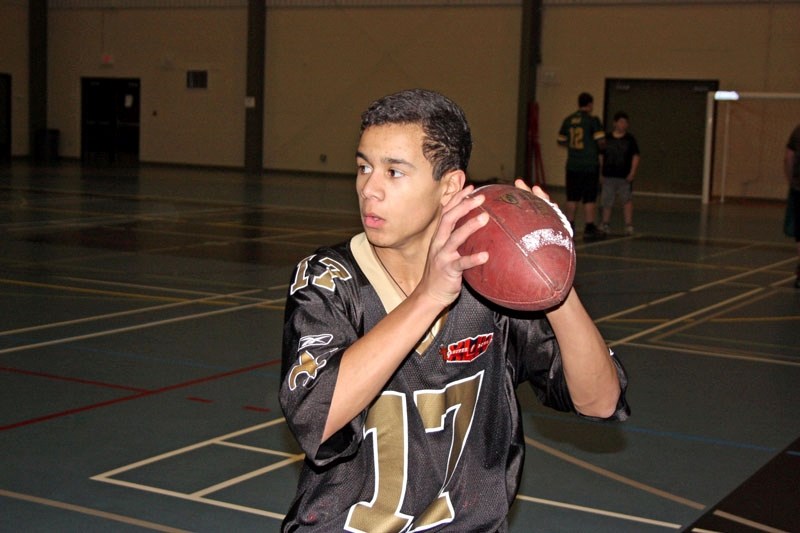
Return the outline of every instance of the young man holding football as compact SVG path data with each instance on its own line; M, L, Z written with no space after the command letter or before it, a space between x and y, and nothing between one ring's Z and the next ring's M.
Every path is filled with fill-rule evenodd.
M488 221L483 214L455 229L455 222L484 200L463 184L473 141L463 111L446 97L431 91L408 90L375 101L362 116L361 135L356 154L356 186L364 231L343 244L322 248L299 263L293 275L286 306L280 400L290 428L306 455L295 499L283 523L283 531L504 531L507 514L518 488L525 447L515 386L528 380L543 404L597 419L625 419L629 412L624 396L626 376L573 290L561 305L542 313L519 314L486 305L462 283L462 271L487 261L487 252L462 257L457 250L466 237Z

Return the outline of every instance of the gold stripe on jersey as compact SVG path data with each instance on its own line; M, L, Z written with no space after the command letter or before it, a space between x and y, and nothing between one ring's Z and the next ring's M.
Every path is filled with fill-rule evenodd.
M350 247L356 261L377 293L387 313L392 312L406 297L393 281L380 263L373 248L366 237L365 233L361 232L350 239ZM415 348L416 354L423 355L431 345L436 335L444 325L447 315L446 309L437 319L427 333Z

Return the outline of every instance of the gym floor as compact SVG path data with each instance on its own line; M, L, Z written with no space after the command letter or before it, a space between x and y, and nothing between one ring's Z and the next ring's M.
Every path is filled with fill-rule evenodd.
M286 428L277 400L283 303L291 268L317 246L342 241L361 229L352 178L292 174L249 177L235 171L149 166L132 169L87 169L68 161L46 168L15 162L0 174L0 531L276 531L292 497L302 456ZM631 419L622 424L596 424L540 407L525 386L520 388L528 447L522 486L509 521L512 532L800 531L800 290L794 289L795 244L780 233L784 207L778 203L730 201L703 206L698 199L635 197L635 235L622 237L621 210L616 208L610 239L577 245L579 294L630 374Z

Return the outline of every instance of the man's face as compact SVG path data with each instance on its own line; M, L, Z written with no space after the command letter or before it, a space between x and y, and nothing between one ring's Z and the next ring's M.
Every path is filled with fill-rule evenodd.
M357 172L356 184L363 226L369 241L375 246L418 251L426 252L438 222L446 189L445 180L434 181L432 164L422 154L423 129L418 125L412 124L371 126L362 133L356 154Z
M614 123L615 130L619 133L623 134L626 133L629 127L629 121L624 118L618 118Z

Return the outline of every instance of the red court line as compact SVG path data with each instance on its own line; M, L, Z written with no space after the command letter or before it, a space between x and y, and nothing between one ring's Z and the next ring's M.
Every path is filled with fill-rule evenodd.
M238 369L188 381L149 391L141 392L130 396L122 397L98 403L46 415L18 422L0 427L0 431L12 429L62 417L111 405L175 390L193 385L218 379L274 365L280 363L280 359L273 360Z
M213 401L209 399L202 398L196 397L187 397L187 401L188 400L201 403L213 403Z
M264 407L254 406L248 405L243 407L243 409L252 411L261 412L271 412L271 409Z
M85 379L68 377L33 371L6 367L0 367L0 371L1 371L45 378L54 380L71 382L92 385L107 388L126 390L136 392L146 392L146 389L137 388Z

